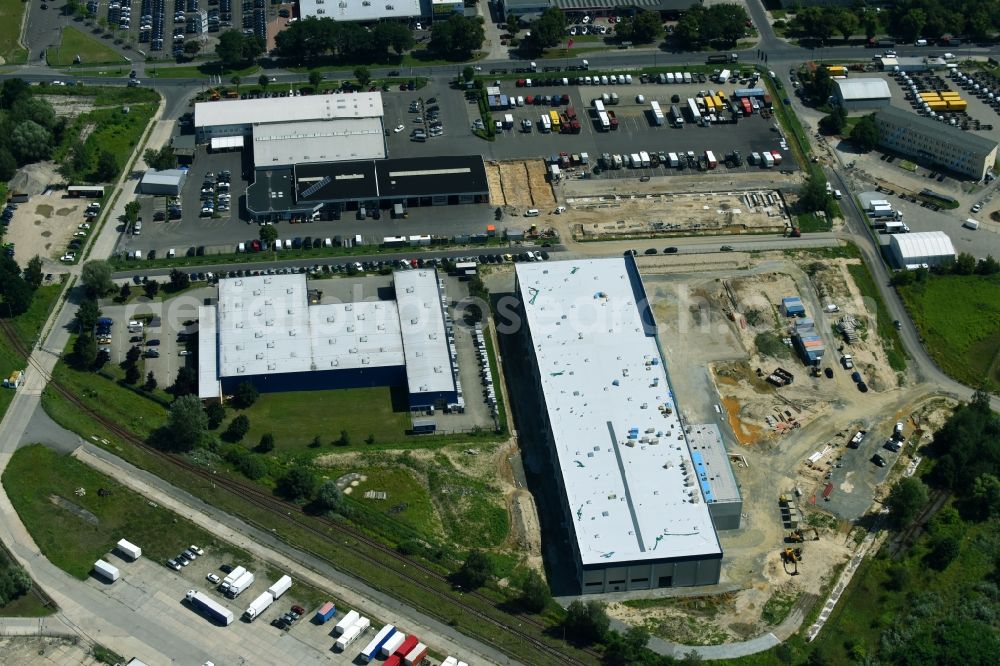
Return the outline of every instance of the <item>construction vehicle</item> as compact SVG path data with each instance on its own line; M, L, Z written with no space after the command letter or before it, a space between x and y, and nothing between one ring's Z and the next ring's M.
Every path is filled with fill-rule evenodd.
M793 543L800 543L806 541L806 537L807 533L812 533L812 538L810 539L815 541L820 539L818 529L813 527L807 527L805 528L800 528L796 529L788 536L787 541Z
M798 548L794 549L790 548L785 548L781 554L784 569L786 573L792 576L798 575L798 564L802 559L802 549ZM794 565L793 570L789 571L788 567L789 563Z

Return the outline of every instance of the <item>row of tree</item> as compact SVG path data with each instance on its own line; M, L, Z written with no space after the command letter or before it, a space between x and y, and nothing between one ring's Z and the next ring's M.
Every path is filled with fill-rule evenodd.
M34 297L34 293L41 285L43 280L42 261L38 256L33 257L28 263L27 267L22 271L14 259L3 254L0 258L0 317L6 317L13 318L27 311Z
M413 34L405 24L390 21L380 22L369 28L353 22L341 22L328 18L309 17L294 23L277 34L275 40L275 53L281 58L300 64L310 63L324 57L334 57L344 62L386 62L390 48L400 55L414 46Z
M23 567L10 560L4 553L0 553L0 608L28 593L32 587L32 580Z
M994 39L1000 27L1000 0L899 0L882 12L859 3L852 7L814 5L797 9L790 26L794 32L805 37L825 41L838 34L846 40L854 35L863 34L869 39L887 33L909 44L921 37L933 42L946 35L963 36L976 40Z
M699 4L692 5L680 18L673 34L674 38L680 46L687 48L699 47L711 43L718 43L729 46L735 45L747 32L749 17L744 5L729 3L719 3L706 7Z

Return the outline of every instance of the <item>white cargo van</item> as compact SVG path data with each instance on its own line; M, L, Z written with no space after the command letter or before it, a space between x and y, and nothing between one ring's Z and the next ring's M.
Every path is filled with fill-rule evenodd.
M532 208L525 211L524 216L527 217L536 217L540 214L539 210L535 208Z
M245 252L245 242L239 242L238 245L237 251L241 253Z
M974 230L978 230L980 223L976 220L971 218L967 218L963 224L963 226L969 229Z

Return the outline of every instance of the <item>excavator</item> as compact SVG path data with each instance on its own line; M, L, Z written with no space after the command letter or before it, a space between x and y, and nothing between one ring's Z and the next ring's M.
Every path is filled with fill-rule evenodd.
M802 549L798 548L794 549L790 548L785 548L781 554L784 569L786 573L792 576L798 575L798 564L802 559ZM790 562L794 567L792 571L789 571L788 566Z
M813 527L807 527L805 528L800 528L796 529L787 537L786 541L792 543L800 543L805 541L807 533L812 533L812 537L810 540L820 540L818 529Z

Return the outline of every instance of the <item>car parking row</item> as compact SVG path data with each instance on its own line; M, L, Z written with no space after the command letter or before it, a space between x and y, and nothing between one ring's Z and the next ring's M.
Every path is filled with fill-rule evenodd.
M99 216L101 209L101 204L97 202L92 202L86 208L84 214L84 221L78 224L77 231L74 232L72 237L68 242L66 250L60 258L60 261L67 263L75 263L77 254L83 246L91 228L91 222Z
M201 187L201 205L200 216L209 218L219 212L228 212L231 208L231 171L222 171L216 176L212 172L206 175Z
M146 45L152 51L170 50L175 58L184 56L184 43L189 35L203 35L209 33L216 33L234 26L234 10L231 0L207 0L208 8L202 10L198 0L175 0L172 4L172 31L168 37L166 33L167 27L166 0L140 0L137 20L133 20L134 0L109 0L106 13L107 23L116 30L134 31L138 42ZM244 0L241 6L244 31L266 37L266 6L264 0ZM95 17L100 10L100 0L89 0L86 6L88 14Z

